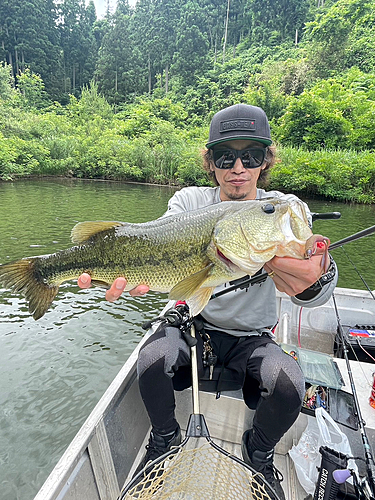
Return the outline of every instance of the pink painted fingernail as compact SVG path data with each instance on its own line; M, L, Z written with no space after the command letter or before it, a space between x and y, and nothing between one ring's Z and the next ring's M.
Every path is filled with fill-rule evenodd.
M119 290L123 290L124 286L124 280L120 280L116 281L116 283L115 288Z

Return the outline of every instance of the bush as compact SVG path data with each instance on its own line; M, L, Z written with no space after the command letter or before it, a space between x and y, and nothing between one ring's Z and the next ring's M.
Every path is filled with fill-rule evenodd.
M12 179L15 174L23 173L19 165L16 164L16 159L17 155L15 146L13 140L5 138L0 131L0 179L4 180L8 180Z
M353 68L340 78L321 81L315 85L311 90L305 91L298 97L291 97L285 113L278 122L273 130L280 143L298 146L304 146L310 149L329 148L344 148L360 150L375 148L375 130L373 125L375 114L374 85L370 77Z
M309 196L317 196L344 201L351 201L363 203L375 203L375 153L366 151L362 152L351 150L324 150L308 151L302 148L283 147L279 150L281 162L272 169L270 188L297 193L302 193Z

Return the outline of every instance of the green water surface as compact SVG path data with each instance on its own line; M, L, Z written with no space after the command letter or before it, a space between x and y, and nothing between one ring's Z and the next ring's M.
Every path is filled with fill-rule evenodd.
M8 291L0 290L0 492L0 500L32 499L85 419L93 408L143 335L141 324L156 315L167 298L163 295L151 293L141 298L131 298L128 294L114 304L106 303L101 289L80 290L72 283L63 285L52 307L43 318L36 322L29 316L24 300ZM0 184L0 263L27 256L51 253L70 246L70 230L78 221L93 220L115 220L139 222L155 219L164 213L169 198L174 192L173 188L98 181L66 180L34 180ZM344 205L339 203L309 200L310 207L315 212L340 211L343 217L337 221L316 221L313 231L328 236L332 242L375 224L375 206ZM369 237L346 246L346 250L371 289L375 289L375 237ZM338 249L333 252L340 269L339 286L364 289L364 285L342 251Z

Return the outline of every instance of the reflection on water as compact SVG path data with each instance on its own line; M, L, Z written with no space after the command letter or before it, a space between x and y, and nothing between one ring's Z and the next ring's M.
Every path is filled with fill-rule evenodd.
M341 248L336 249L331 252L338 265L339 271L339 279L338 286L352 288L367 289L358 274L362 276L371 289L375 290L375 234L347 244ZM329 237L332 243L374 225L375 223L375 205L368 206L364 205L346 205L341 203L324 201L310 200L308 203L311 210L319 213L339 211L343 215L337 220L316 220L313 228L315 233L319 233ZM350 261L354 263L358 273L356 271Z
M152 293L140 298L132 298L128 295L112 305L105 301L103 291L98 289L79 290L73 283L63 285L52 307L37 323L28 314L26 303L16 295L4 290L0 292L0 350L1 354L0 375L0 500L32 499L68 444L142 336L141 324L146 320L156 316L167 297ZM0 263L27 256L53 252L70 246L70 231L77 221L92 220L117 220L140 222L157 218L164 212L173 190L165 187L131 185L109 182L92 182L71 180L0 183L1 214L0 219ZM313 200L309 203L313 211L340 211L344 214L340 221L317 221L313 229L335 241L375 223L375 207L350 206ZM375 289L374 256L374 238L370 237L347 246L347 250L371 287ZM340 286L365 288L339 249L334 254L340 268Z
M114 304L106 303L101 289L81 290L71 283L63 285L49 312L37 322L30 318L25 301L8 291L0 291L0 349L1 353L0 378L2 382L0 392L0 500L32 499L75 434L128 357L143 334L141 323L156 316L166 299L163 295L150 293L145 297L134 299L128 295ZM70 230L80 220L120 220L140 222L156 218L164 212L173 190L164 187L129 185L117 183L55 180L39 182L0 183L1 214L0 219L0 263L31 255L50 253L70 246Z

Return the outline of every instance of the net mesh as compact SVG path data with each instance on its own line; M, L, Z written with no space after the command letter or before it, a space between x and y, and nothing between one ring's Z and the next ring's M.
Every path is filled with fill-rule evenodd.
M217 500L247 500L251 499L264 500L278 500L278 498L264 481L260 474L254 473L230 457L220 452L210 445L206 444L198 448L191 449L181 448L174 454L155 466L133 487L121 496L121 500L128 500L135 499L140 500L149 499L162 500L166 499L171 500L183 499L190 500L200 500L204 498L211 498Z

